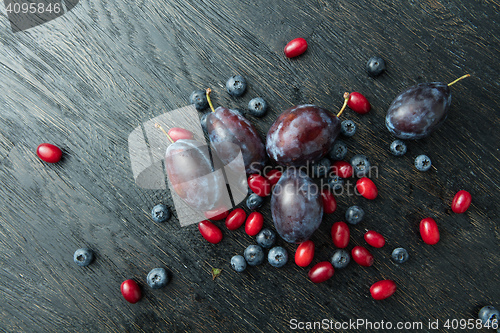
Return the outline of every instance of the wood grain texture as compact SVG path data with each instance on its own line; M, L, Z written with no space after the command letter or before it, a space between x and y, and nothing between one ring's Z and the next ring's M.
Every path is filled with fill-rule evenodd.
M83 0L65 16L24 32L13 34L2 6L0 25L0 281L0 331L15 332L120 332L127 331L204 332L289 332L291 319L302 321L365 319L372 321L409 322L476 318L479 308L490 303L500 308L500 276L499 181L500 37L499 2L433 0L396 2L379 0L367 2L310 0L300 1L239 1L237 5L225 0L96 2ZM175 217L167 223L155 224L149 217L151 208L161 201L172 207L169 191L144 190L135 186L128 156L127 137L141 123L170 110L184 106L192 90L212 87L215 104L244 109L251 98L259 95L270 103L270 113L262 119L250 118L263 137L280 112L295 104L314 103L334 111L340 108L344 91L360 91L370 100L373 110L363 117L349 110L344 116L357 122L357 135L345 140L349 148L348 158L362 152L378 169L379 198L372 202L346 195L338 196L338 210L326 218L312 238L316 244L315 262L329 259L334 249L329 235L332 223L341 220L348 205L359 204L367 211L365 222L352 229L351 246L363 244L364 229L375 229L387 237L386 247L373 250L376 265L366 269L353 264L319 286L307 280L307 270L290 263L280 270L265 264L238 274L231 270L229 260L255 241L241 230L225 233L225 238L217 247L202 240L196 226L181 228ZM447 122L427 139L408 143L409 152L401 158L391 157L388 147L393 139L384 126L385 111L397 93L418 82L450 81L466 73L473 77L453 86L453 102ZM441 227L442 241L436 246L424 246L417 232L420 219L432 215ZM399 287L394 297L378 303L369 297L369 285L384 277L394 279ZM36 146L43 142L55 143L65 151L64 162L50 166L36 158ZM165 289L154 291L146 287L145 278L150 269L160 266L170 269L172 281ZM125 302L118 290L122 281L132 277L143 285L144 299L134 305ZM245 96L233 99L224 91L225 80L236 73L246 76L249 86ZM454 215L449 208L454 193L464 188L472 193L473 204L466 214ZM282 47L294 37L305 37L309 44L308 52L296 59L285 59ZM369 78L363 70L367 59L377 53L387 60L387 72L377 79ZM96 251L96 261L85 269L72 263L73 251L86 245ZM428 153L436 169L421 174L412 167L415 155ZM412 258L402 266L390 261L391 250L399 245L407 248ZM272 227L269 198L261 210L265 215L265 226ZM212 281L211 267L223 268L222 274ZM296 246L279 241L293 255Z

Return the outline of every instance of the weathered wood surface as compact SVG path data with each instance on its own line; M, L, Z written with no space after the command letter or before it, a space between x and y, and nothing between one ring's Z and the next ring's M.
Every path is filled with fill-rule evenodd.
M499 4L494 1L318 1L179 1L82 1L70 13L41 26L13 34L3 8L0 23L0 304L0 331L79 331L179 331L290 332L290 319L305 321L367 319L373 322L424 322L440 319L442 333L444 320L475 318L480 307L489 303L500 307L499 242L499 167L500 49ZM315 262L329 259L333 250L329 230L351 204L361 204L367 212L366 220L352 230L352 245L363 244L364 229L376 229L387 237L386 247L372 250L376 258L375 266L365 269L354 264L319 286L308 282L307 271L290 263L280 270L265 264L238 275L230 269L229 259L254 241L241 230L225 233L225 240L215 247L202 240L196 226L181 228L175 218L164 224L154 224L149 217L151 208L158 202L172 203L167 191L142 190L134 184L127 148L127 135L142 122L185 104L192 89L213 87L215 104L244 109L250 97L263 96L272 108L264 119L251 119L263 136L281 111L297 103L314 103L335 111L341 106L343 91L361 91L371 102L374 110L362 117L349 110L345 117L356 121L358 133L348 140L349 157L362 152L379 168L379 197L371 203L358 197L339 196L337 212L327 217L312 239L317 243ZM409 151L403 158L393 158L387 150L392 138L384 126L385 112L393 98L406 87L422 81L450 81L466 73L473 77L454 86L451 113L443 126L427 139L408 143ZM441 225L442 241L436 246L423 246L418 233L418 222L430 215ZM370 299L368 286L382 278L394 279L399 287L396 295L380 303ZM64 148L65 160L57 165L46 165L34 153L40 142L51 142ZM144 286L145 299L134 305L125 302L119 291L121 281L133 277ZM173 281L163 290L153 291L144 284L148 271L157 266L168 267ZM223 89L227 77L239 73L248 79L249 89L242 98L231 98ZM454 215L449 208L452 197L460 188L472 192L473 203L467 214ZM300 36L309 40L309 51L298 59L288 60L282 54L285 42ZM363 70L368 57L378 53L388 61L388 72L377 79L369 78ZM71 261L74 250L87 245L98 253L94 264L80 269ZM426 174L415 171L412 158L421 153L429 154L436 168ZM397 246L407 247L412 258L400 267L390 262L390 253ZM272 226L268 199L261 211L265 213L265 226ZM223 268L221 276L212 281L211 267ZM293 254L295 246L279 241Z

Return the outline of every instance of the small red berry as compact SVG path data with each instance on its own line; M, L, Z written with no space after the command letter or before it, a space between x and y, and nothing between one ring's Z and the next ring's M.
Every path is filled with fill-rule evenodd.
M420 228L420 232L422 239L426 244L433 245L439 242L440 236L437 224L434 219L430 218L426 218L422 220L421 220L419 228Z
M168 134L173 141L176 142L177 140L184 139L193 139L194 136L192 132L186 129L177 127L172 127L168 132Z
M280 170L276 169L273 169L267 173L266 176L266 177L269 181L271 185L272 186L273 186L278 182L282 175L282 173Z
M313 242L311 240L307 240L299 245L295 253L295 262L298 266L303 267L305 267L309 265L312 261L314 257L315 250L315 246Z
M382 234L372 230L365 232L364 238L367 243L372 246L376 248L380 248L384 246L385 244L385 239Z
M325 281L331 278L334 274L334 268L330 262L326 261L319 263L312 267L308 274L309 279L313 282L316 283L320 283Z
M382 280L373 284L370 288L370 292L372 297L376 300L382 300L387 298L394 294L397 288L395 282L391 280Z
M41 143L37 148L37 154L39 158L48 163L56 163L60 161L62 157L62 153L61 149L54 145L47 143Z
M230 230L235 230L239 228L244 223L247 216L246 217L246 212L241 208L235 208L227 217L225 223L226 227Z
M464 213L470 207L471 201L471 194L468 192L464 190L459 190L461 191L457 192L453 199L451 207L453 212L457 213L458 214Z
M204 212L205 217L208 219L215 221L223 220L224 219L229 215L230 211L226 207L222 207L210 211Z
M128 302L133 303L133 304L138 302L142 297L142 292L140 287L137 283L137 282L131 279L130 279L123 281L121 285L121 292L123 296Z
M349 93L349 97L347 105L354 111L360 114L365 114L369 112L371 108L371 106L365 96L364 97L361 93L355 92Z
M367 178L368 177L364 177L357 180L356 184L356 188L357 192L365 198L371 200L375 199L378 195L378 191L376 186L371 179Z
M211 222L207 220L204 220L199 223L198 227L201 234L207 241L213 244L217 244L218 243L222 240L223 236L221 231L216 225Z
M296 38L292 40L285 46L284 51L286 57L291 58L296 57L302 54L306 51L308 46L307 41L303 38Z
M337 203L335 198L333 194L327 189L322 189L321 194L323 205L323 212L327 214L332 214L330 213L336 212L335 211L337 207Z
M248 235L253 236L257 235L261 230L263 226L264 219L262 214L258 212L252 212L248 217L245 224L245 231Z
M249 176L248 181L248 185L253 192L262 197L265 197L271 194L271 184L268 179L261 175L253 174Z
M374 258L372 254L365 248L361 246L356 246L352 249L351 253L353 260L357 263L362 266L368 267L373 265L374 261Z
M351 177L353 173L353 169L351 165L347 162L343 161L337 161L333 163L332 168L332 172L336 175L342 178L347 178Z
M349 242L350 235L350 231L348 225L344 222L335 222L332 227L331 232L332 239L335 246L335 247L340 248L346 248Z

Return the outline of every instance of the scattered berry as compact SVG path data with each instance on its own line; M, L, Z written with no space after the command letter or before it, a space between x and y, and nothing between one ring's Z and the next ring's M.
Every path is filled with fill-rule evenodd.
M121 292L123 296L128 302L133 303L133 304L138 302L142 297L142 292L140 287L137 283L137 282L131 279L130 279L123 281L121 285Z
M211 222L207 220L204 220L199 223L198 227L201 234L207 241L213 244L217 244L218 243L222 240L223 236L221 231L216 225Z
M236 208L228 215L225 221L225 223L226 227L230 230L235 230L242 226L246 219L246 212L241 208Z
M253 192L262 197L269 196L271 192L271 184L268 179L261 175L255 174L253 174L249 176L248 181L248 185Z
M335 160L343 160L345 157L348 151L347 145L343 141L339 140L336 140L331 150L330 150L328 155L330 159Z
M357 180L356 184L356 188L357 192L365 198L370 200L374 200L377 196L378 195L378 191L373 181L366 177L364 177Z
M217 208L213 210L205 212L204 213L205 217L208 219L215 221L219 221L225 219L229 215L230 211L230 210L223 206L224 207Z
M240 75L236 75L229 78L226 83L226 87L227 91L230 95L238 97L239 96L243 95L246 89L247 85L246 79L242 76Z
M355 134L356 130L356 126L354 122L351 120L345 120L341 122L341 134L347 137L351 137Z
M332 168L332 172L336 175L342 178L347 178L351 177L353 173L353 169L351 165L347 162L343 161L337 161L333 163Z
M336 250L335 250L331 259L331 263L335 269L340 269L344 268L349 264L350 260L350 256L348 252L346 250L342 249L338 249Z
M256 237L256 241L260 246L264 248L269 248L273 246L276 240L276 234L271 230L267 228L264 228L264 229L260 231Z
M316 283L320 283L326 281L331 278L334 274L334 268L330 262L324 261L319 263L312 267L308 274L309 279L313 282Z
M429 157L425 155L421 155L417 156L414 163L417 170L422 171L428 171L431 167L431 161Z
M277 246L269 250L268 257L268 261L271 266L279 268L283 266L287 263L288 259L288 255L287 251L283 247Z
M147 284L153 289L158 289L162 288L168 284L169 280L168 274L166 270L163 268L154 268L148 273L147 278Z
M391 257L394 261L395 262L399 264L403 263L407 261L409 257L407 250L401 247L394 249L391 255Z
M478 318L481 319L483 326L486 326L492 328L498 327L499 324L500 326L500 313L495 307L491 306L485 306L480 309L480 310L478 314Z
M297 57L298 56L302 54L306 51L308 46L307 41L303 38L296 38L287 43L287 44L284 49L285 56L289 58Z
M62 153L61 149L54 145L47 143L41 143L37 148L37 154L40 159L48 163L55 163L59 162L62 158Z
M349 242L350 236L350 231L348 225L344 222L340 221L342 222L336 222L332 225L331 234L334 245L338 248L346 248Z
M337 194L337 191L343 191L344 181L341 177L337 176L334 176L330 178L329 177L328 184L330 191L331 191Z
M370 171L371 164L370 163L365 155L355 155L350 161L350 163L353 169L353 174L357 177L363 177L369 175Z
M245 232L250 236L254 236L258 234L261 230L263 226L264 219L262 214L258 212L252 212L248 217L245 224Z
M313 164L312 167L312 177L316 177L318 178L326 176L330 171L331 167L331 163L329 159L325 158L324 158L319 161Z
M365 114L369 112L371 108L371 106L365 96L360 93L356 92L353 92L349 94L347 106L357 113L361 114Z
M437 244L440 238L440 235L437 224L434 219L430 218L426 218L422 220L421 220L419 228L422 239L426 244L432 245Z
M397 288L395 282L391 280L382 280L373 284L370 289L371 296L376 300L382 300L387 298L393 295Z
M356 246L352 249L351 254L353 260L357 263L362 266L368 267L373 265L374 259L373 255L365 248L361 246Z
M314 241L308 240L299 245L295 253L295 262L298 266L303 267L307 267L312 261L314 257L315 249Z
M278 182L282 175L282 173L280 170L276 169L271 169L266 175L266 177L269 181L271 185L272 186L273 186Z
M204 132L208 133L207 126L207 116L211 113L205 113L201 116L200 123L202 128Z
M337 204L336 200L334 196L329 190L330 189L324 189L321 191L321 195L323 204L323 212L327 214L331 214L331 213L335 212L336 208L337 208Z
M196 90L191 93L189 100L190 104L194 104L196 109L199 111L203 111L205 109L209 106L205 91L201 90Z
M263 197L258 196L257 194L252 192L248 197L246 201L247 208L250 210L255 210L263 205L264 200Z
M162 204L157 204L159 205L154 206L152 210L152 218L154 222L158 223L162 223L166 221L171 218L171 213L169 209L166 205Z
M242 272L246 269L247 265L247 263L244 257L240 255L236 255L231 258L231 267L237 272Z
M361 207L357 206L350 206L346 211L345 215L346 221L350 224L355 225L362 221L364 217L364 211Z
M186 139L188 140L193 139L194 136L192 132L186 129L178 127L172 127L168 132L168 134L173 141L175 142L182 139Z
M264 260L264 253L262 247L257 245L250 245L245 249L244 253L244 257L249 266L255 266L261 264Z
M381 74L385 71L386 67L385 61L380 57L376 56L374 56L368 60L366 67L366 69L369 75L375 77Z
M248 113L253 116L258 117L263 117L266 113L268 108L267 103L264 99L260 97L256 97L256 98L251 99L248 104Z
M73 258L75 263L79 266L83 267L87 266L93 261L94 257L93 251L91 249L87 248L80 248L74 252L74 254Z
M400 156L404 155L407 151L407 147L405 143L403 141L399 140L395 140L391 143L390 148L390 150L393 155L396 156Z
M364 238L367 243L373 247L378 248L382 248L385 244L385 239L382 234L372 230L365 232Z
M464 213L470 207L471 201L471 194L468 192L464 190L459 190L461 191L457 192L453 199L451 207L453 212L459 214Z

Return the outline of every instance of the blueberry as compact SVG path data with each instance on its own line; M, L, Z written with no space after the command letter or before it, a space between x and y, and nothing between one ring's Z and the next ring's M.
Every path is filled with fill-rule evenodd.
M244 253L244 257L249 266L255 266L260 264L263 263L264 259L264 252L261 246L255 245L250 245L245 249Z
M404 155L407 151L407 147L405 143L403 141L399 140L396 140L391 143L390 148L391 153L396 156L400 156Z
M288 255L287 251L283 247L277 246L269 250L268 256L268 260L269 264L273 266L278 268L283 266L287 263L288 259Z
M260 207L261 207L264 201L264 198L257 195L258 194L252 193L247 197L246 204L249 210L255 210Z
M362 221L364 216L364 211L361 207L357 206L352 206L347 209L347 210L345 214L346 221L351 224L355 225Z
M349 254L346 250L342 249L337 249L333 254L332 258L331 259L331 263L334 267L336 269L340 269L344 268L348 265L350 261L350 256Z
M154 222L161 223L167 221L172 216L168 207L162 204L157 204L152 210L152 218Z
M87 266L93 261L94 257L93 251L91 249L87 248L80 248L74 252L74 258L73 256L74 261L77 265L82 267Z
M431 161L429 157L425 155L421 155L417 156L414 163L417 170L422 171L428 171L431 167Z
M237 272L242 272L246 269L247 265L247 262L246 262L244 257L240 255L236 255L231 258L231 267Z
M207 126L207 116L211 113L206 113L204 114L203 114L200 120L200 123L204 132L208 133Z
M370 173L370 169L371 165L366 156L362 155L355 155L350 161L350 163L353 169L353 174L358 177L362 177L366 176Z
M409 257L409 255L406 249L399 247L400 248L395 248L392 252L391 256L394 261L395 262L399 264L403 263L407 261Z
M276 239L276 234L271 230L267 228L263 228L257 235L256 238L256 242L261 246L264 248L269 248L275 243Z
M495 328L500 322L500 312L494 307L490 305L491 306L485 306L481 308L478 314L478 318L482 320L483 326L486 325L491 328Z
M262 117L266 114L267 110L267 103L264 99L260 97L256 97L256 98L251 99L248 104L248 108L249 112L248 113L256 117Z
M347 146L344 142L340 140L336 140L332 148L329 152L328 156L333 160L343 160L345 157L348 151Z
M198 111L202 111L208 107L209 106L205 91L200 90L196 90L191 93L191 94L189 98L190 103L195 105L195 107Z
M226 83L226 88L229 94L233 96L241 96L245 92L247 85L245 78L240 75L236 75L229 78Z
M163 268L154 268L148 273L147 278L147 284L153 289L159 289L165 286L166 286L169 281L169 279L167 271Z
M342 193L344 184L344 180L338 176L335 175L330 178L329 177L328 183L330 191L336 194L338 194L337 191L340 191L340 195Z
M366 69L369 75L374 77L379 75L386 70L386 66L385 62L381 57L375 56L368 60L366 67Z
M325 158L324 158L312 165L312 177L323 177L327 175L331 169L331 163L329 159Z
M341 134L348 137L352 137L355 133L356 131L356 127L355 123L351 120L345 120L341 122Z

